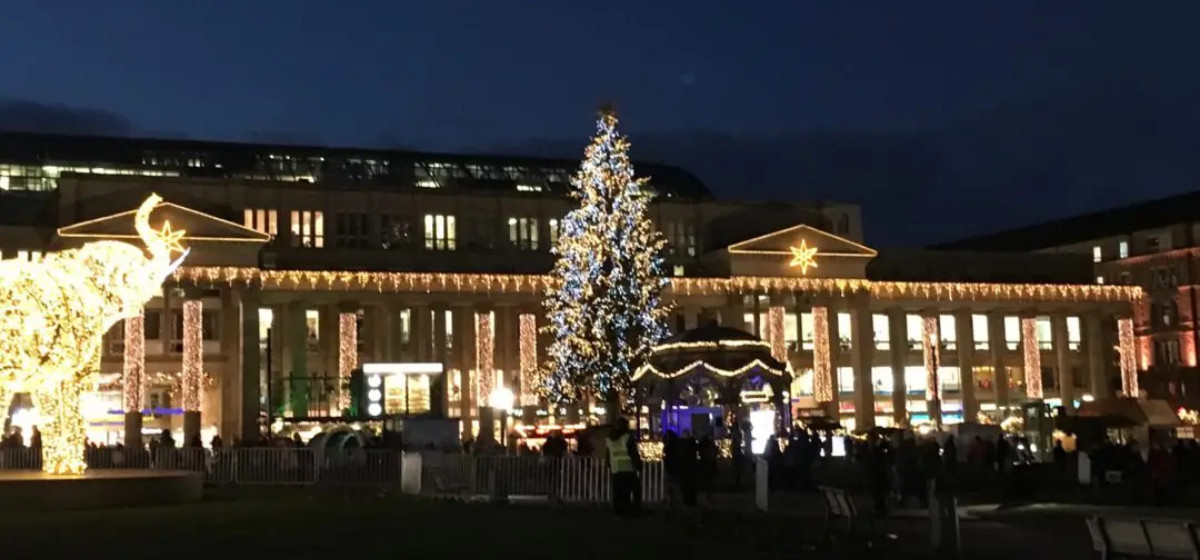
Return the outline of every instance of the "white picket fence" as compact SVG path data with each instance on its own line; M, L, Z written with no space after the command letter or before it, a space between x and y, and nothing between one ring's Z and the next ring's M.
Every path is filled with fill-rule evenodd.
M540 456L472 456L453 454L422 454L421 493L441 495L486 495L498 493L507 496L542 496L566 502L587 503L608 502L611 496L610 474L607 463L601 459L586 457L549 458ZM667 499L665 473L662 462L645 462L641 473L642 497L643 502L661 502Z
M611 493L608 465L604 460L588 457L547 458L540 456L481 456L435 453L404 453L394 450L337 450L302 448L273 447L269 448L232 448L213 450L198 448L164 449L129 452L108 448L87 450L85 457L90 469L128 469L185 470L205 473L207 483L216 485L267 486L395 487L404 492L446 496L529 496L576 503L596 503L609 501ZM641 473L643 502L666 501L665 473L661 462L646 462ZM26 448L0 449L0 470L35 470L41 467L40 450Z

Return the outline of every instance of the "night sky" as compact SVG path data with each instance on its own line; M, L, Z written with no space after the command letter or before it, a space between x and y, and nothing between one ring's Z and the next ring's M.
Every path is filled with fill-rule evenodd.
M571 0L441 0L434 2L281 0L178 2L142 0L19 0L6 3L0 18L0 97L0 127L70 132L578 156L591 130L593 112L604 101L617 104L638 158L680 165L694 172L722 197L789 200L835 199L863 203L868 243L882 245L926 243L1192 189L1200 176L1200 75L1199 3L1192 1L1042 0L1017 2L633 0L590 2Z

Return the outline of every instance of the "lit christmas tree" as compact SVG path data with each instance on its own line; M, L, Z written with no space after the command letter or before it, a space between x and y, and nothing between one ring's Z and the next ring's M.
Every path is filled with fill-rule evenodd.
M617 117L610 111L603 111L597 123L597 132L573 181L573 195L581 204L562 220L558 240L552 251L557 260L553 273L558 282L547 290L544 302L554 340L550 346L544 392L553 402L578 401L589 395L604 401L611 418L618 410L621 395L629 394L630 378L636 367L667 334L665 319L668 309L659 297L668 280L662 274L661 250L665 241L648 219L647 208L653 194L646 186L647 178L637 179L628 155L629 141L617 132Z

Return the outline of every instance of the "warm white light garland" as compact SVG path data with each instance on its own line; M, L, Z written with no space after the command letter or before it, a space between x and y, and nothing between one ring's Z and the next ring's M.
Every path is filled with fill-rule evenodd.
M519 353L520 389L521 395L520 400L521 406L535 406L539 404L538 388L542 386L537 356L537 334L536 317L532 314L527 313L519 315Z
M1037 333L1037 319L1033 317L1022 317L1020 321L1022 338L1021 342L1024 359L1024 368L1027 399L1038 400L1043 398L1041 351Z
M343 312L338 314L338 366L339 380L343 383L347 383L353 371L358 366L358 351L357 312ZM351 396L347 390L342 389L338 390L338 410L343 410L350 406Z
M813 323L813 375L814 397L818 403L833 402L835 386L832 378L833 370L831 359L831 354L828 310L827 306L812 307Z
M492 313L488 311L475 313L475 321L476 335L475 339L477 384L477 394L482 398L491 395L495 387L496 377L494 366L494 334L492 320Z
M1133 322L1132 318L1123 317L1118 319L1118 347L1122 385L1122 390L1126 397L1138 398L1140 391L1138 377L1138 370Z
M184 411L191 412L199 411L201 407L201 399L203 375L202 301L197 299L189 299L183 302L183 352L181 389L182 393L182 403Z
M788 361L787 350L785 338L785 309L781 306L773 306L768 309L767 334L772 356L776 359L785 363Z
M778 376L783 376L788 372L776 368L760 359L756 359L737 369L725 369L714 366L702 360L697 360L681 368L668 371L659 369L648 363L637 369L632 378L635 382L648 374L669 379L687 375L693 371L700 368L723 377L734 377L742 375L752 370L757 369Z
M140 413L144 407L145 368L144 325L144 308L138 308L137 314L126 319L124 325L124 342L122 383L123 407L126 413Z
M940 357L940 337L938 316L923 316L922 321L922 338L923 360L926 373L926 401L932 401L940 399L942 395L939 376Z

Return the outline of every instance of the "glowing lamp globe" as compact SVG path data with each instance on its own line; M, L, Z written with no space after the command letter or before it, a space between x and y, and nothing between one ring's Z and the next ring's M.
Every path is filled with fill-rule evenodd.
M510 410L515 402L515 396L512 390L503 386L499 386L489 394L488 404L491 408L497 410Z

